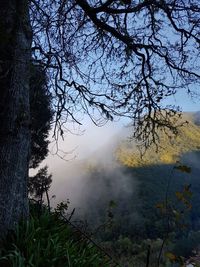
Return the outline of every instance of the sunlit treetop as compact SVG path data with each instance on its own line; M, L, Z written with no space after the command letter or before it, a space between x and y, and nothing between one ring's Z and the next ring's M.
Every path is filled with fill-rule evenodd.
M175 138L169 138L162 130L162 128L157 131L157 133L159 136L159 150L155 152L154 146L152 145L151 149L148 149L141 159L141 157L139 150L136 150L136 144L131 140L125 140L120 143L117 148L115 152L115 157L118 162L126 166L133 167L140 167L152 165L165 164L171 164L176 165L178 161L182 161L184 155L193 152L200 152L200 126L196 123L198 123L197 118L199 119L199 113L184 113L181 120L187 122L181 127L177 129L178 132Z
M198 88L200 80L200 63L199 59L200 43L200 3L196 0L111 0L104 1L86 0L73 0L69 1L55 0L31 0L30 10L33 35L32 53L34 60L45 66L48 70L50 88L53 93L56 113L55 121L56 128L61 130L63 123L72 121L81 124L81 112L87 113L96 124L101 124L105 121L110 120L116 115L129 117L133 120L134 130L134 135L147 147L158 140L157 129L161 127L169 129L175 134L179 121L174 114L180 111L178 107L164 105L162 100L174 94L179 90L185 90L190 95L194 95ZM167 112L162 112L163 108Z

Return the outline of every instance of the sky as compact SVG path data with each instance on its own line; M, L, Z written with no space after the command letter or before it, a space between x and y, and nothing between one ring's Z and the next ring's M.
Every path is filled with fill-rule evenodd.
M192 112L199 111L200 109L200 89L199 87L199 92L196 91L194 97L189 97L185 91L183 91L179 90L177 94L171 97L171 99L167 99L166 102L166 104L174 104L181 107L182 111L188 112Z

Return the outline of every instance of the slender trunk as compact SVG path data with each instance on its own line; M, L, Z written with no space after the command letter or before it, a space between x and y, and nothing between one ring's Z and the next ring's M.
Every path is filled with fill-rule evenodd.
M45 184L45 190L47 202L48 211L50 212L51 210L50 202L48 190Z
M29 123L29 70L31 54L31 35L28 6L28 0L1 0L0 3L0 238L19 221L20 218L28 215L27 184L30 138Z

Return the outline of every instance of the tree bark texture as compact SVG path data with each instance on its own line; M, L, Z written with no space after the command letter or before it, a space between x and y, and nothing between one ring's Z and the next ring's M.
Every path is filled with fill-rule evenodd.
M0 239L4 236L8 230L13 228L20 218L28 215L27 181L28 173L29 147L30 145L29 100L29 72L31 53L31 30L29 18L29 13L28 0L1 0L0 3Z

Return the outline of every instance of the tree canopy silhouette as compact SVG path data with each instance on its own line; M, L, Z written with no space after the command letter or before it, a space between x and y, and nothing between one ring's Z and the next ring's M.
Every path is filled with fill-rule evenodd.
M49 136L49 132L51 128L51 122L53 118L52 101L51 95L48 90L48 84L46 75L44 70L38 65L34 65L31 67L30 90L30 103L31 125L31 149L29 164L29 168L34 168L38 167L41 162L47 157L48 153L48 148L49 142L48 138Z
M64 1L41 1L33 0L31 7L32 27L34 32L32 52L51 72L52 83L57 96L57 109L56 126L61 127L63 121L70 120L80 123L76 113L81 108L86 113L97 123L102 123L102 115L105 120L113 119L113 115L126 116L132 119L135 127L134 135L143 141L146 146L156 141L156 129L161 126L176 132L177 121L173 119L175 111L179 111L178 107L163 104L162 100L174 94L179 90L186 90L191 97L199 85L199 46L200 42L199 29L199 16L200 6L198 1L159 0L155 1L118 1L110 0L104 1L94 0L88 1L84 0ZM100 115L97 119L91 110L95 107ZM166 112L161 111L166 108Z

